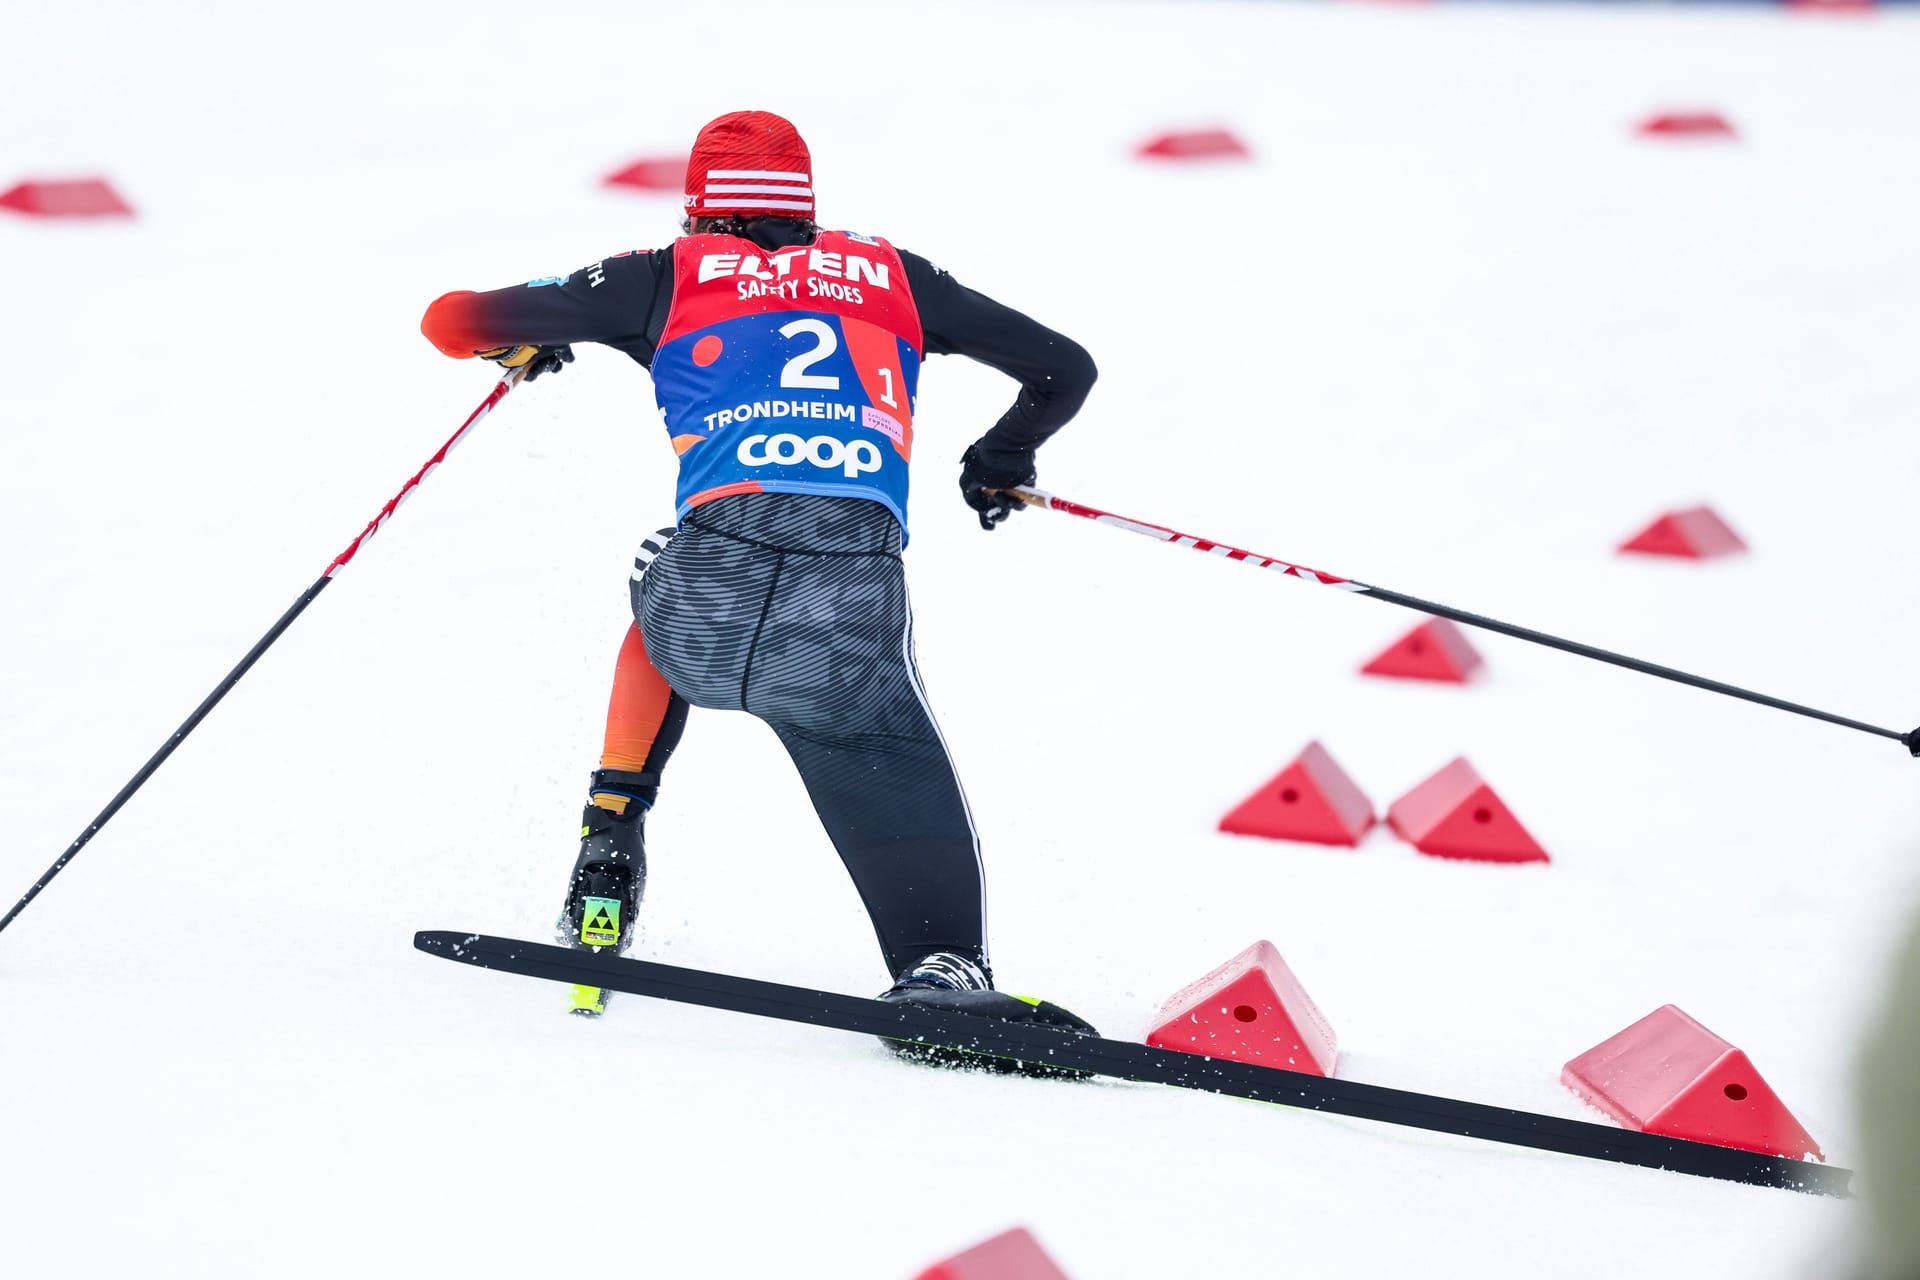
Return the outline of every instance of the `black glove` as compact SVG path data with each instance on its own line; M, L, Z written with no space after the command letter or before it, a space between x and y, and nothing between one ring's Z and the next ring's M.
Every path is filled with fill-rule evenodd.
M515 347L501 347L475 353L482 358L489 359L508 369L526 367L527 371L522 381L530 382L543 373L558 372L565 364L573 361L575 357L569 345L547 346L522 345Z
M1034 484L1036 477L1034 450L1026 449L985 451L977 441L963 455L959 483L964 501L976 512L983 530L990 531L1023 504L1000 491Z

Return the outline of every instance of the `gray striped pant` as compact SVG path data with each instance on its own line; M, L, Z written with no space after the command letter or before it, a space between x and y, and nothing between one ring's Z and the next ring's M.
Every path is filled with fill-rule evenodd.
M987 967L983 881L977 840L961 786L923 690L916 666L898 523L878 502L786 494L745 494L714 501L689 513L678 530L653 535L636 563L632 603L649 655L677 694L698 707L748 711L771 726L789 753L869 915L891 975L932 951L954 951Z

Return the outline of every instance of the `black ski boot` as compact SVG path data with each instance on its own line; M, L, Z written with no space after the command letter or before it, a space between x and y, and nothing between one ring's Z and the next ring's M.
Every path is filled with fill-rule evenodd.
M608 947L623 955L631 943L635 915L645 885L644 820L646 809L634 783L644 776L602 769L593 775L593 797L582 813L581 844L556 932L563 945L597 952ZM607 995L601 988L577 985L573 989L572 1012L594 1017L605 1011Z
M950 952L935 952L903 971L890 989L877 997L884 1002L947 1010L1015 1022L1036 1023L1092 1037L1098 1034L1091 1025L1063 1008L1045 1001L993 991L990 978L972 959ZM922 1064L1051 1078L1079 1078L1090 1073L1039 1062L1022 1061L938 1045L883 1038L882 1043L898 1056Z

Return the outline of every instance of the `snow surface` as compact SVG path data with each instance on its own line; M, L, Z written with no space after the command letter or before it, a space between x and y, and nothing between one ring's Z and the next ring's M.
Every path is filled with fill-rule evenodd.
M812 142L825 221L887 235L1087 343L1104 374L1083 415L1043 455L1042 482L1066 496L1902 729L1920 716L1911 556L1920 256L1920 22L1798 18L1773 11L1155 3L503 4L70 3L10 6L0 47L0 180L107 173L140 209L138 221L54 226L0 214L7 626L0 628L0 892L23 890L486 393L488 370L440 358L415 331L424 304L446 288L499 286L671 239L676 202L602 190L599 177L740 106L788 113ZM570 866L638 536L669 514L672 466L642 373L599 348L510 397L0 942L0 1232L7 1276L901 1276L1020 1222L1075 1276L1831 1276L1850 1212L1842 1202L1556 1157L1153 1087L1052 1084L910 1070L858 1038L628 998L597 1024L564 1016L557 988L430 961L409 947L423 926L544 937ZM1274 940L1340 1033L1344 1076L1594 1119L1556 1080L1563 1062L1667 1001L1741 1045L1837 1163L1858 1156L1847 1081L1880 964L1915 887L1916 766L1897 745L1485 635L1490 677L1464 691L1356 675L1415 616L1042 513L984 537L952 492L952 461L1010 397L1004 378L951 358L926 370L912 553L922 666L982 824L1002 981L1068 1003L1115 1036L1141 1036L1163 998L1259 937ZM885 984L862 912L772 734L743 715L696 714L651 827L653 872L637 955L855 992ZM1465 752L1554 855L1549 867L1428 860L1379 831L1358 852L1217 836L1217 817L1316 737L1381 805ZM1750 557L1705 565L1618 558L1610 548L1663 508L1709 500L1751 541ZM1128 149L1162 127L1227 123L1251 142L1253 163L1148 167ZM1736 145L1654 145L1630 136L1643 113L1702 105L1730 114Z

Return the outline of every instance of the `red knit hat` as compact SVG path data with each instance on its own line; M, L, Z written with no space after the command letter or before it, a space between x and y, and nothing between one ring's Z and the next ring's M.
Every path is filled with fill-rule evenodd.
M684 208L689 217L776 216L811 220L814 215L810 152L792 123L775 114L759 111L742 111L725 114L704 126L697 135L687 169Z

